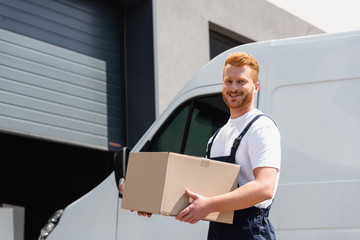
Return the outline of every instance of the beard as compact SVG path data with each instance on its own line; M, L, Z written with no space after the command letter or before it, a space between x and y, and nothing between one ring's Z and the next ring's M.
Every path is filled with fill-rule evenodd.
M252 105L253 99L254 97L252 93L254 91L251 91L247 93L243 92L244 91L236 92L241 98L240 101L235 101L237 100L231 101L233 100L226 98L231 94L235 94L235 92L229 91L226 92L222 92L222 96L223 100L229 108L238 109L240 109L249 106L251 103Z

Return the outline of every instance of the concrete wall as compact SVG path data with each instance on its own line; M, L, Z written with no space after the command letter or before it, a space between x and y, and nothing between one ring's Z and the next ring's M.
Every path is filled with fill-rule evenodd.
M178 92L191 78L198 70L208 62L210 58L209 33L209 23L219 26L252 41L259 41L289 37L315 34L324 32L264 0L224 0L220 1L212 0L180 0L176 1L160 0L153 0L154 41L155 61L155 76L156 110L157 117L162 112Z

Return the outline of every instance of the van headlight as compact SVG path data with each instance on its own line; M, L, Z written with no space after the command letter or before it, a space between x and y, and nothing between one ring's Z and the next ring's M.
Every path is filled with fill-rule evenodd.
M40 232L40 236L39 236L38 240L45 240L53 230L55 228L59 221L62 215L64 210L59 210L52 214L47 223L41 230Z

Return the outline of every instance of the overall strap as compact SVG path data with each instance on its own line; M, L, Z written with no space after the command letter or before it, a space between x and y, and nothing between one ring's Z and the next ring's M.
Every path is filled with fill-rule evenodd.
M260 114L256 116L248 123L248 124L240 134L237 138L235 138L233 145L231 149L230 159L231 158L235 163L235 154L238 148L243 137L247 132L252 125L259 117L264 116L265 116L264 114Z
M210 159L210 154L213 142L215 138L221 129L223 127L221 127L214 133L213 137L212 137L210 142L209 142L207 147L206 158Z
M231 151L231 156L235 157L235 154L239 145L240 145L241 140L251 126L259 117L264 116L266 115L262 114L259 114L252 119L241 133L234 141ZM219 128L215 133L211 139L207 147L207 150L206 157L210 159L210 154L213 142L219 132L221 128ZM234 157L233 159L235 159Z

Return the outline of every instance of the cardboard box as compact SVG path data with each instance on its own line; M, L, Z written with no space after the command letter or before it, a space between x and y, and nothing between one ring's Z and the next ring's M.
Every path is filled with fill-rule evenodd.
M185 188L208 197L217 195L232 191L237 187L238 183L239 165L226 163L213 160L174 153L164 152L142 152L136 153L130 152L124 192L121 207L125 209L172 216L178 215L185 207L189 205L189 199L185 192ZM227 212L215 213L210 214L203 220L207 220L226 223L232 223L234 211Z

